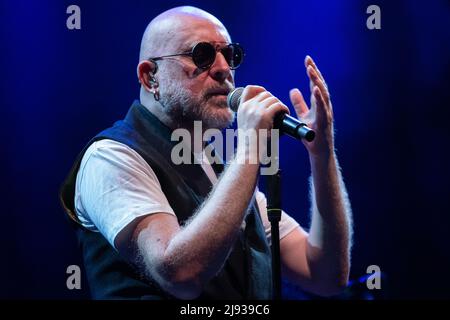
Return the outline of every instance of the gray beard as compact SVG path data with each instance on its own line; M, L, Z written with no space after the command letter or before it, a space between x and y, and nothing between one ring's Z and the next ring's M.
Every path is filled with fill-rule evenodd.
M207 101L202 94L202 98L198 99L192 96L192 93L184 88L177 86L171 81L168 82L162 81L167 83L161 83L160 88L160 102L166 112L172 120L177 128L189 128L193 127L194 121L202 121L202 125L204 129L214 128L219 129L223 129L229 126L233 123L235 116L233 112L231 117L226 117L222 114L218 114L207 102Z

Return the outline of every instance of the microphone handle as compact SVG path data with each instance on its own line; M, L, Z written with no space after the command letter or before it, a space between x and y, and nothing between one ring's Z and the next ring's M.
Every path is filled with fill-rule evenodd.
M285 113L279 113L274 120L274 127L280 129L281 132L299 140L304 139L309 142L313 141L315 134L313 130L306 126L306 124L298 121L298 119L294 118L289 115Z

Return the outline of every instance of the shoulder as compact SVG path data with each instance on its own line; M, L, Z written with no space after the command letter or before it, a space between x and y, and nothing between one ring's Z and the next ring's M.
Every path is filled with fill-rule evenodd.
M78 174L78 179L83 172L90 168L93 174L97 173L99 174L104 173L104 170L109 171L113 170L114 171L118 169L123 172L136 171L140 171L153 177L154 173L147 163L139 153L124 143L109 139L105 139L96 141L89 146L83 156Z
M114 140L108 139L103 139L94 142L88 147L84 154L82 162L87 162L92 156L96 156L101 155L106 157L111 156L123 155L132 157L136 157L136 156L140 157L138 153L130 147L123 143Z
M164 212L174 214L162 190L158 179L152 168L135 150L124 144L116 141L103 139L92 143L85 152L77 175L75 195L75 206L78 217L84 226L91 230L100 231L113 246L116 235L138 217L157 212Z

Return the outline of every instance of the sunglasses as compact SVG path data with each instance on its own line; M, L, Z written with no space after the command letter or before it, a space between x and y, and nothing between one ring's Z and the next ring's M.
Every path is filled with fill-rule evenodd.
M167 57L182 56L190 56L197 67L201 69L205 70L211 67L215 60L217 51L220 51L229 65L231 70L238 68L242 62L245 54L242 47L237 43L232 43L222 47L215 47L212 43L206 42L199 42L193 47L191 51L182 53L162 56L158 57L150 58L149 60L157 61Z

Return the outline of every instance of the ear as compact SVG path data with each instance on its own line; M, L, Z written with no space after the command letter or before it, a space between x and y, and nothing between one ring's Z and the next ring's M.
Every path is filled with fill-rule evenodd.
M150 82L150 75L154 75L156 73L157 69L157 63L152 60L143 60L138 64L137 69L137 74L139 82L145 89L146 91L150 92L152 87L152 85Z

